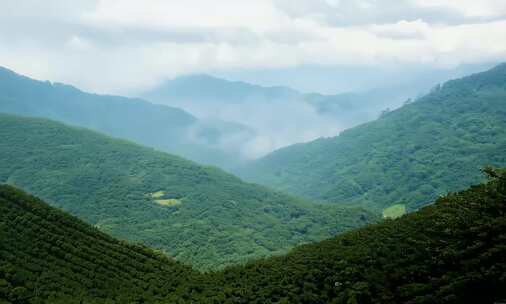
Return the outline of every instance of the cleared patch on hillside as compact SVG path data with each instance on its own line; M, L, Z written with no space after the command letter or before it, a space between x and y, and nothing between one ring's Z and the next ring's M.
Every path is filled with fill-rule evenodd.
M160 205L165 206L174 206L179 205L182 203L180 199L176 198L171 198L166 195L164 191L158 191L156 192L150 193L149 195L153 200L155 202Z
M151 197L151 198L156 199L162 198L165 194L165 192L163 191L159 191L149 194Z
M388 218L393 219L398 218L406 214L406 205L404 204L396 204L384 209L382 215L383 213L383 218Z
M181 201L177 199L158 199L160 200L155 200L155 202L161 205L166 206L173 206L180 205L181 203Z

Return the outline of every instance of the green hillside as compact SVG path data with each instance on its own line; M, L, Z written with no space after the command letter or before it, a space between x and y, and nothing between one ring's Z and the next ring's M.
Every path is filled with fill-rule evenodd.
M371 213L358 209L313 204L252 184L245 183L237 178L218 169L203 167L181 158L130 143L126 141L110 138L88 130L70 127L43 119L25 118L0 114L0 181L22 188L44 199L52 205L63 209L106 232L120 238L142 243L162 250L179 260L201 269L216 268L262 256L279 254L298 244L323 239L349 229L361 226L377 218Z
M367 304L372 303L477 303L490 304L503 302L506 298L506 173L490 170L491 180L488 184L472 187L468 190L441 198L434 204L395 220L389 220L317 243L299 247L285 256L266 259L208 274L197 273L148 250L116 241L74 218L47 206L38 200L8 186L0 186L0 236L2 241L0 249L0 303L295 303Z
M220 286L227 286L224 293L229 300L217 303L363 303L501 303L506 297L506 173L491 172L496 178L486 185L476 186L466 191L438 199L435 204L396 220L389 220L318 243L299 247L286 256L265 260L250 264L246 267L237 267L216 275L211 281Z
M308 198L344 204L362 205L380 211L392 205L407 203L408 210L413 210L430 202L439 195L464 188L481 180L480 168L485 165L506 166L506 63L486 72L448 82L425 96L394 111L384 114L378 120L344 131L338 137L321 139L305 144L299 144L278 150L241 170L240 175L248 179Z

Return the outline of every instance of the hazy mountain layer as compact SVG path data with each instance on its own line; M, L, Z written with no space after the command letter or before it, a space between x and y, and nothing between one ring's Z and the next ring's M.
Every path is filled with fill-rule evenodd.
M398 108L409 99L413 99L426 93L435 85L456 75L466 75L465 71L472 71L486 69L482 64L441 71L427 69L415 70L408 76L394 68L390 71L367 71L373 74L381 74L387 77L398 77L394 84L391 79L385 79L385 83L345 93L330 95L314 93L304 93L282 86L275 87L261 86L239 81L230 81L207 75L198 75L182 76L164 82L141 95L148 100L158 103L182 108L200 118L213 119L235 122L248 126L253 132L250 137L243 137L233 144L239 148L239 158L248 160L260 157L272 151L292 144L311 141L321 137L337 136L343 130L377 119L384 110ZM351 71L343 68L342 71L334 70L328 82L342 83ZM308 83L315 80L308 78ZM257 79L263 79L260 74Z
M103 132L110 135L129 139L150 146L183 156L202 163L230 167L236 166L239 159L237 155L237 142L242 142L252 137L252 131L239 123L229 123L212 120L199 120L190 114L180 109L166 106L152 104L143 100L122 97L91 94L83 92L71 86L62 84L38 81L17 74L6 69L0 68L0 112L53 119Z
M255 132L249 138L245 137L243 142L238 142L240 149L240 157L247 160L256 158L274 150L294 143L310 141L322 136L334 136L344 129L375 119L386 108L400 106L414 92L400 88L393 88L374 90L369 92L341 94L337 95L304 94L285 87L263 87L242 82L230 81L206 75L182 76L168 81L142 95L147 100L184 109L200 118L215 119L237 122L245 125Z
M190 75L188 76L182 76L166 82L159 87L153 89L142 95L148 99L163 103L181 102L192 101L203 103L214 103L218 102L229 103L242 103L250 101L254 101L275 100L285 98L297 98L301 93L286 87L264 87L238 81L231 81L207 75Z

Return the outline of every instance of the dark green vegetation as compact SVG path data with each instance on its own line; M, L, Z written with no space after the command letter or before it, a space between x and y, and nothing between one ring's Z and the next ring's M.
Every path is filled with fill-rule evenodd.
M487 185L476 186L466 191L438 199L435 204L396 220L389 220L318 243L299 247L286 256L253 263L245 267L230 268L226 273L219 273L213 280L224 286L233 282L233 286L228 293L229 300L242 298L243 303L361 303L492 303L497 300L506 298L506 175L489 170L495 178Z
M252 136L249 129L239 124L211 121L202 121L182 110L166 106L152 104L143 100L123 97L91 94L83 92L71 86L58 83L44 82L31 79L17 74L11 71L0 67L0 112L52 119L102 132L112 136L128 139L146 145L174 153L199 162L227 167L236 165L234 151L229 149L225 151L220 143L230 137Z
M0 299L5 303L59 303L72 303L84 298L84 303L153 303L158 300L164 303L335 303L351 304L388 303L436 304L443 303L499 303L506 299L506 173L488 169L491 179L487 184L472 187L468 190L440 198L432 205L398 219L389 220L317 243L298 247L287 255L253 262L245 266L234 266L220 272L199 274L145 249L117 242L78 220L46 206L41 202L7 186L0 187L0 236Z
M464 188L481 180L480 168L485 165L506 166L506 63L489 71L448 82L427 95L394 111L385 114L377 120L345 131L336 137L317 140L307 144L299 144L279 150L252 164L240 172L245 178L313 199L345 204L360 204L379 211L394 204L407 202L408 210L414 210L435 199L438 195Z
M140 242L165 251L178 260L183 261L201 269L213 268L245 261L257 257L279 254L298 244L323 239L349 229L358 227L376 219L371 213L358 209L313 204L252 184L245 183L233 176L215 168L203 167L186 160L121 140L113 139L88 130L70 127L43 119L27 118L0 114L0 182L18 186L26 190L117 237Z
M0 303L78 303L83 299L88 303L97 301L103 303L153 303L162 297L170 302L176 298L176 291L181 289L193 273L191 269L141 246L131 245L118 241L77 219L47 205L41 201L9 186L0 186Z

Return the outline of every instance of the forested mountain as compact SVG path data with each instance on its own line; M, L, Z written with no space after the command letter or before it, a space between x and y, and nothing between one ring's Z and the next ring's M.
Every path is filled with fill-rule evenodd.
M341 304L396 303L430 304L449 303L501 303L506 297L506 174L489 171L495 178L487 185L476 186L466 191L439 198L435 204L396 220L390 220L345 234L332 239L299 247L286 256L256 262L243 267L235 267L218 274L209 281L226 288L215 287L215 291L225 290L225 297L214 296L218 303L337 303Z
M360 204L369 208L380 210L395 204L406 205L411 210L417 209L442 194L464 188L481 180L480 167L487 165L506 166L506 63L487 71L457 80L450 81L435 89L429 94L396 110L384 114L377 120L345 131L336 137L319 139L306 144L300 144L281 149L249 165L239 173L245 178L313 199L343 204Z
M125 141L107 137L94 132L38 118L29 118L0 114L0 182L18 186L71 213L103 230L121 238L140 242L163 250L177 259L203 269L214 268L245 261L255 257L279 254L300 243L319 240L377 219L371 213L358 209L313 204L245 182L216 168L200 166L184 159Z
M251 130L237 123L225 123L213 121L203 121L180 109L166 106L152 104L143 100L123 97L91 94L83 92L71 86L58 83L44 82L31 79L17 74L11 71L0 67L0 112L29 116L48 118L96 130L110 135L127 139L183 156L201 163L230 167L237 165L237 157L234 153L234 143L246 140L252 136Z
M492 178L488 184L472 187L466 191L439 198L436 203L396 220L389 220L317 243L299 247L285 256L271 258L229 268L224 271L204 274L195 272L146 249L116 241L74 218L47 206L40 201L8 186L0 186L0 235L2 240L0 250L0 303L259 303L331 303L340 304L397 303L430 304L457 303L502 303L506 297L506 173L487 169Z
M382 112L388 109L393 110L410 101L426 94L436 85L447 81L490 69L494 64L464 64L453 68L439 69L428 66L411 69L403 65L407 70L402 71L391 66L381 73L377 71L365 69L364 70L344 69L333 77L329 74L330 81L345 82L363 87L358 89L349 90L345 93L327 95L317 94L306 94L305 99L317 107L318 111L326 116L331 116L343 122L347 128L377 119ZM365 87L363 82L368 83Z

